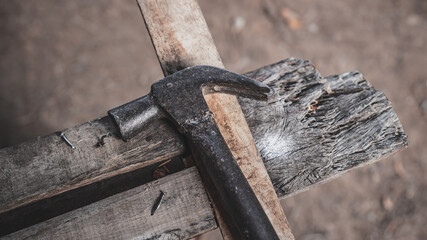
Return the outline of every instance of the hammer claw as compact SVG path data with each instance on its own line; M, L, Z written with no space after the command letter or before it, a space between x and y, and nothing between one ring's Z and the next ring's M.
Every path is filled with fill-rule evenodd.
M202 90L204 95L215 93L223 93L240 96L244 97L258 100L262 101L266 101L267 100L267 96L265 93L264 87L255 86L251 83L237 87L235 85L229 84L208 84L204 86Z
M176 79L180 79L179 85L184 86L188 90L194 91L199 90L194 88L202 88L204 94L218 93L218 92L231 94L261 100L266 100L267 96L266 95L270 90L268 86L260 82L239 74L227 71L220 68L209 66L200 65L200 66L189 67L166 78L157 83L164 83L162 85L172 87Z

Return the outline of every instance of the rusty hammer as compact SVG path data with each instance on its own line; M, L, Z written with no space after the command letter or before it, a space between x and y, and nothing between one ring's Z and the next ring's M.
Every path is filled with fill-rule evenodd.
M141 131L148 122L158 119L165 118L169 119L178 129L195 147L200 155L209 176L218 191L223 204L226 210L230 215L242 238L243 239L279 239L274 229L257 198L247 180L242 172L223 138L210 110L204 99L204 95L219 92L231 94L262 100L266 100L269 89L266 85L241 75L218 68L209 66L196 66L187 68L154 83L149 94L143 97L113 109L109 111L109 115L118 127L123 140L127 141Z

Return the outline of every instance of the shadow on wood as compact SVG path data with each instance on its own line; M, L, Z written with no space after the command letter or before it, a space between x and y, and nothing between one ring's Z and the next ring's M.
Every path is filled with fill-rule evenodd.
M153 165L123 174L94 183L48 198L14 209L11 211L0 214L0 237L8 234L52 218L65 213L101 200L111 196L131 189L157 179L155 171L161 162ZM179 157L176 157L166 164L168 170L167 174L178 172L184 169L184 165Z

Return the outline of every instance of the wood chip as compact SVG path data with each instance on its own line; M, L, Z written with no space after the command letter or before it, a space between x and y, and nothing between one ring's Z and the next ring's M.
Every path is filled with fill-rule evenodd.
M288 8L282 8L280 12L281 17L283 18L290 29L295 30L299 29L302 27L302 23L299 18L299 15L295 12Z

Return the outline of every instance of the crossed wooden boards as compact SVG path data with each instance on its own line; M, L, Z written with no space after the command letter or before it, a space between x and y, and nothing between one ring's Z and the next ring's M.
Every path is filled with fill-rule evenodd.
M216 228L217 224L212 208L197 170L192 167L114 195L106 193L103 199L77 209L58 210L49 220L32 225L31 219L51 209L49 205L64 204L94 189L109 190L108 179L126 176L185 153L188 149L179 135L165 121L154 122L136 138L126 143L119 138L115 127L107 116L63 131L77 149L71 149L56 133L0 150L0 232L6 239L41 238L71 238L76 239L109 238L174 239L189 238ZM408 140L397 117L385 95L373 89L360 73L352 72L323 78L310 62L290 58L245 74L268 85L273 89L268 102L260 102L239 98L239 102L278 196L284 198L336 177L352 169L381 159L407 146ZM180 67L193 64L194 57L185 56L174 48L160 50L157 46L156 51L164 71L174 72ZM161 8L170 15L178 11L180 7L170 0L163 1L145 0L139 2L141 8L156 4L166 4ZM161 207L153 217L150 213L151 206L161 190L167 193ZM186 38L197 32L193 25L172 27L186 32ZM194 0L180 1L181 6L192 6L193 14L200 10ZM185 49L185 53L191 56L193 52L201 52L195 42L190 49ZM112 132L112 137L105 138L103 147L98 147L99 137ZM173 64L166 60L168 56L177 59ZM190 21L205 21L198 17ZM207 40L212 41L208 33Z

